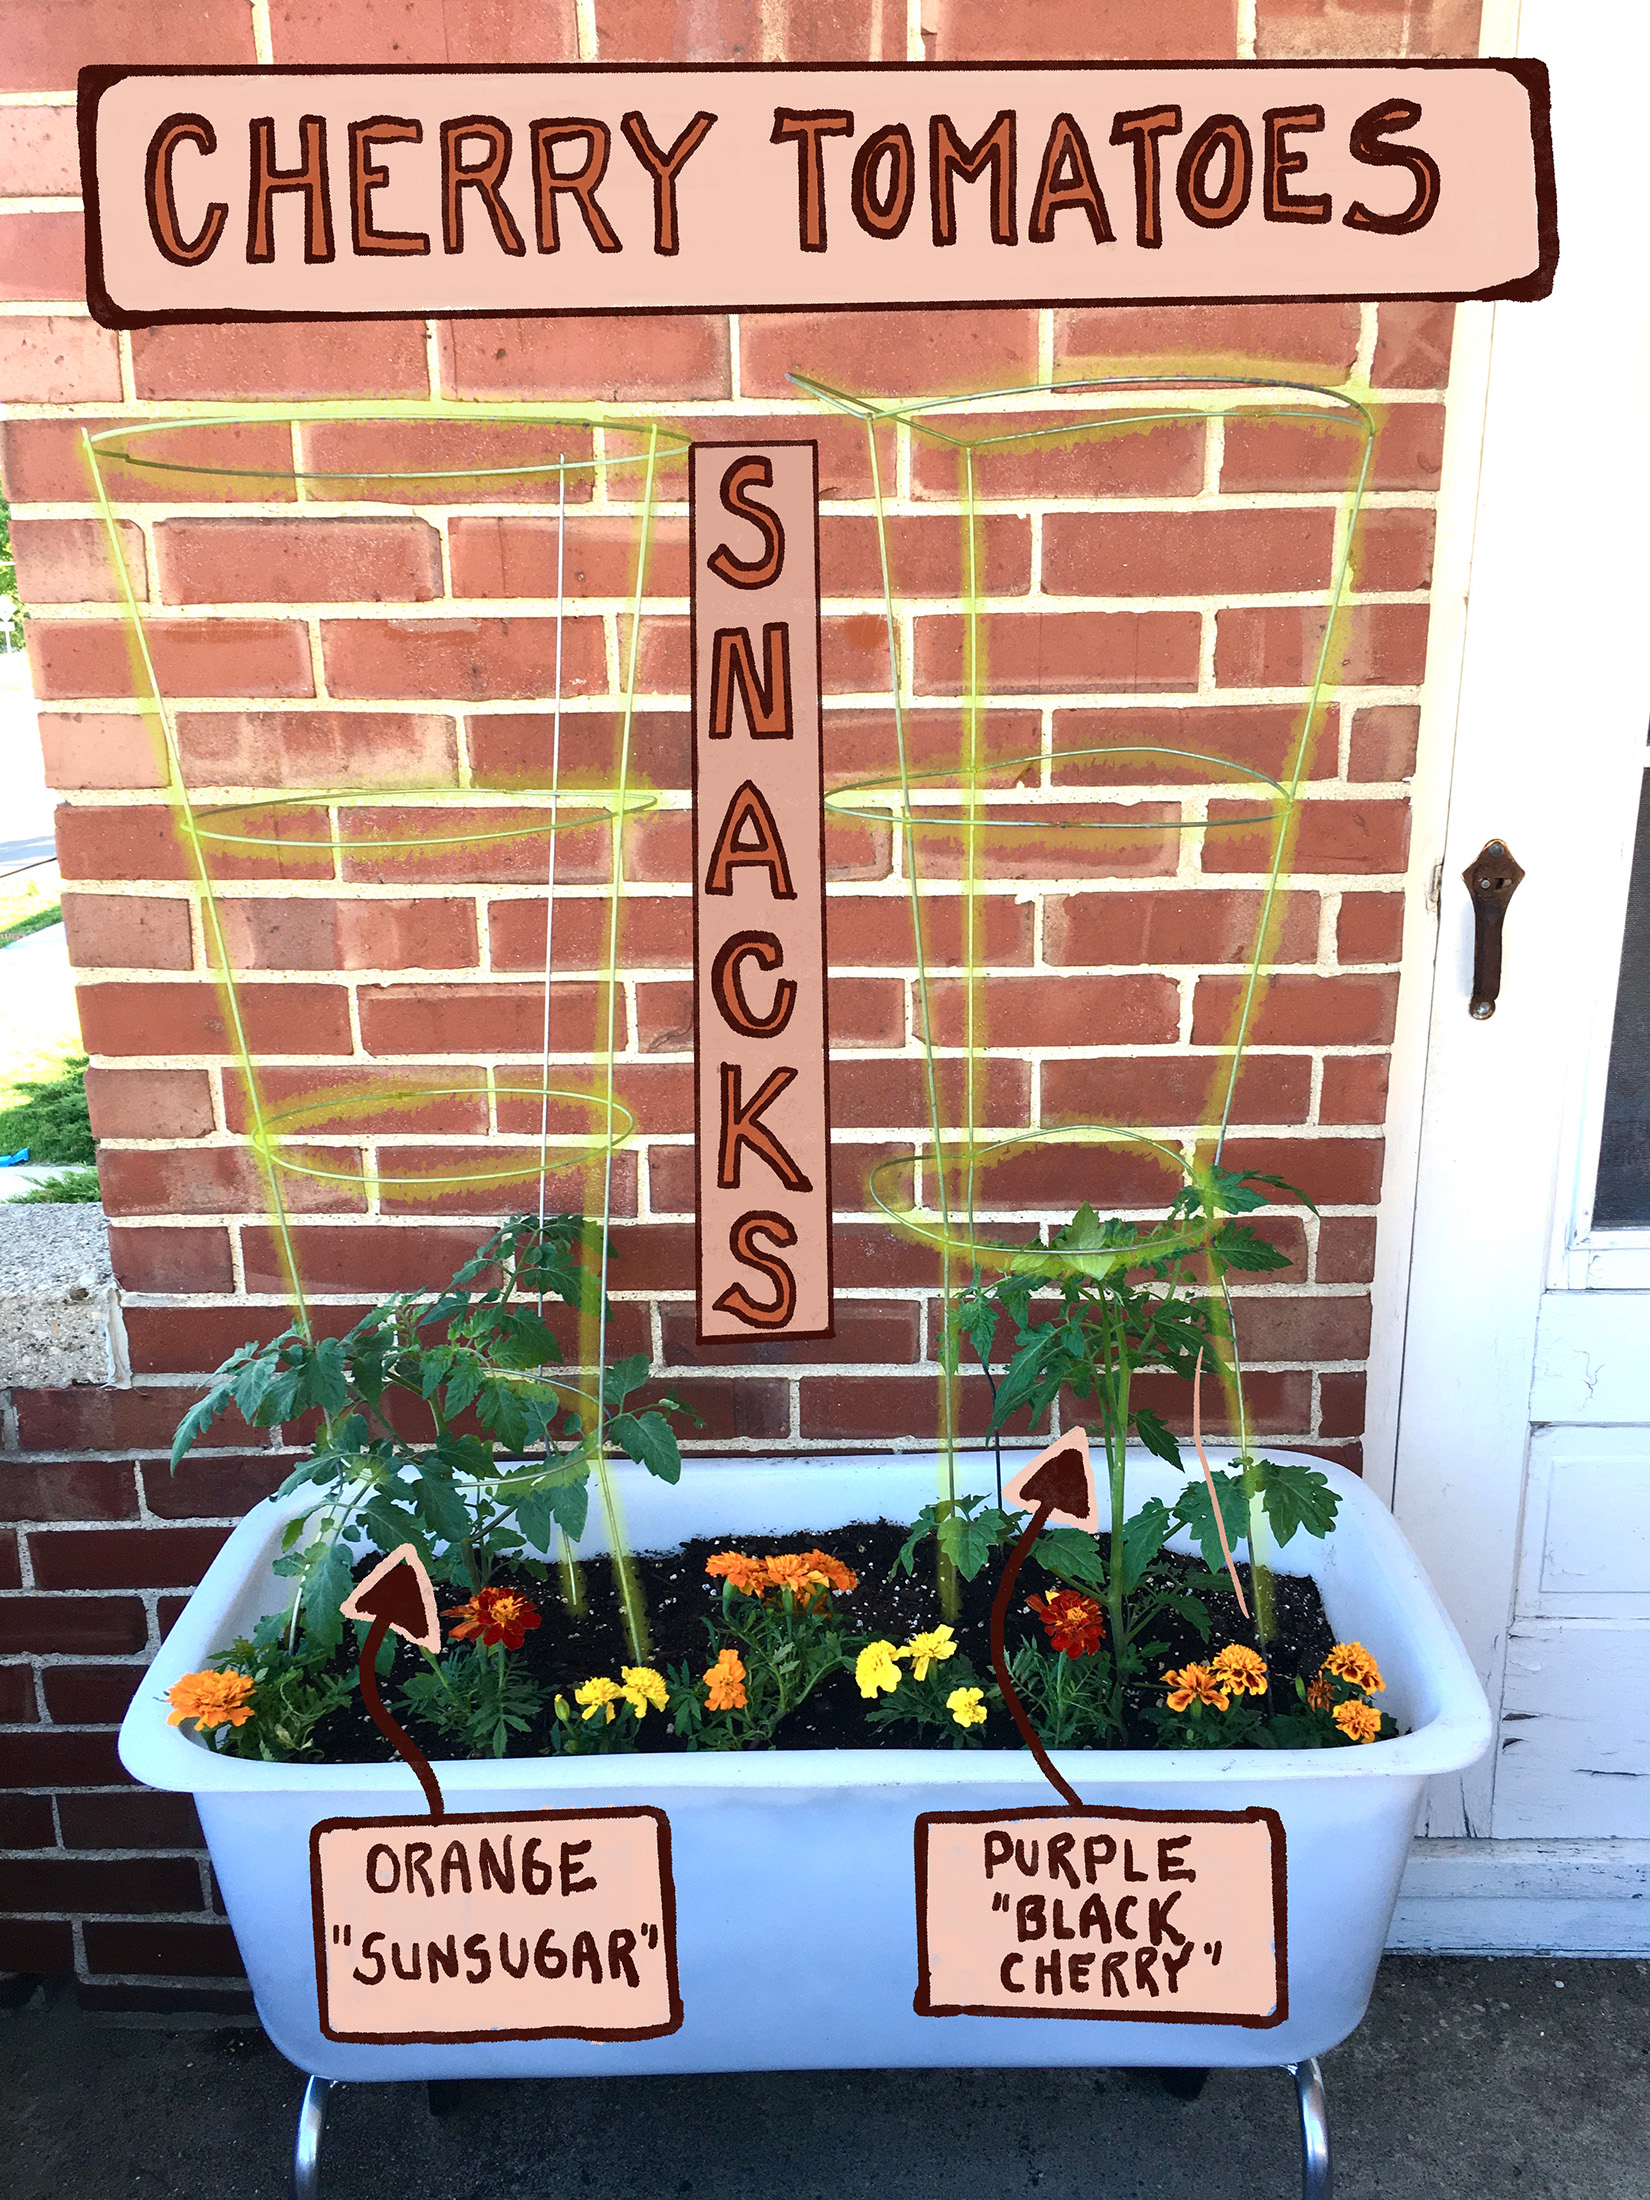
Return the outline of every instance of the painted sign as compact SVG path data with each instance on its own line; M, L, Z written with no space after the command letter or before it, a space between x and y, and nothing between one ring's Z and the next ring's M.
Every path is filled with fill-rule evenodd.
M374 2044L553 2038L634 2040L668 2035L681 2026L669 1829L664 1812L646 1806L588 1810L328 1820L311 1831L311 1876L320 2029L329 2040Z
M816 444L800 442L697 444L692 454L690 519L694 756L693 829L698 1328L700 1340L832 1336L831 1206L827 1064Z
M1539 62L1500 59L1292 63L633 67L84 69L79 84L91 312L111 328L200 320L940 305L1546 296L1558 255L1544 69Z
M1225 2023L1256 2029L1275 2027L1288 2017L1284 1829L1276 1812L1259 1806L1232 1812L1150 1813L1119 1808L922 1814L915 1827L919 1979L914 2005L917 2014L1099 2019L1165 2023Z

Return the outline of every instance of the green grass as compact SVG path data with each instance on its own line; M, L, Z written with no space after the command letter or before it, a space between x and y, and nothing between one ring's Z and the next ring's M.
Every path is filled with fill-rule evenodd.
M45 1046L18 1060L0 1063L0 1154L27 1148L33 1163L88 1167L95 1162L95 1147L89 1121L84 1082L87 1058L83 1053Z
M60 921L62 916L58 891L43 892L38 884L31 881L20 890L10 891L0 884L0 948Z
M40 1181L8 1204L12 1205L58 1203L78 1203L99 1204L102 1197L96 1168L86 1167L71 1169L60 1175Z

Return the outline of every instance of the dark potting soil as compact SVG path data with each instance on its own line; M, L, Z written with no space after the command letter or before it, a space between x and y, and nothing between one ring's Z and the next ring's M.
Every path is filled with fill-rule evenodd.
M611 1566L600 1558L581 1563L582 1609L569 1610L557 1572L542 1581L517 1569L500 1569L494 1583L523 1591L537 1604L542 1619L511 1663L545 1690L544 1708L531 1732L512 1738L511 1757L549 1755L553 1697L633 1662ZM889 1577L908 1530L880 1521L822 1532L817 1543L859 1575L858 1587L834 1600L850 1634L902 1643L946 1618L935 1578L933 1541L918 1547L916 1574ZM633 1561L643 1593L651 1645L650 1665L661 1671L685 1662L698 1676L712 1659L706 1623L718 1610L722 1585L705 1573L705 1559L730 1546L724 1538L694 1540L673 1553L643 1555ZM850 1672L830 1675L780 1727L774 1746L786 1750L931 1746L930 1736L911 1726L871 1726ZM1147 1675L1210 1656L1230 1642L1259 1647L1252 1619L1245 1621L1224 1575L1216 1586L1198 1559L1167 1551L1162 1559L1205 1604L1211 1621L1208 1641L1172 1612L1151 1630ZM1266 1655L1279 1708L1294 1708L1293 1680L1313 1678L1335 1640L1315 1583L1306 1576L1276 1574L1277 1633ZM314 1731L315 1753L329 1763L384 1761L394 1755L356 1695ZM989 1613L1006 1553L996 1553L973 1582L959 1581L960 1607L950 1621L981 1682L990 1684ZM390 1674L379 1679L386 1704L431 1758L452 1758L455 1744L407 1710L400 1687L423 1660L402 1644ZM1022 1571L1006 1630L1009 1655L1026 1638L1045 1639L1024 1597L1063 1586L1031 1560ZM636 1738L639 1753L678 1752L685 1748L666 1714L648 1713ZM814 1547L815 1539L802 1531L790 1537L738 1537L735 1548L758 1557ZM356 1652L352 1631L334 1656L338 1671L353 1670ZM1251 1613L1254 1601L1249 1568L1238 1567ZM998 1721L993 1746L1009 1746L1007 1722ZM1140 1689L1141 1703L1161 1701L1160 1685ZM1141 1721L1137 1746L1151 1746L1155 1732ZM458 1604L462 1593L437 1590L439 1599ZM378 1561L374 1553L357 1566L358 1577Z

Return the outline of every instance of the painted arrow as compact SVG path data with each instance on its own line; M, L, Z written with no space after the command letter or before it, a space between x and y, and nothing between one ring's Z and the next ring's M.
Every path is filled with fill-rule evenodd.
M1081 1798L1052 1762L1013 1685L1006 1660L1005 1630L1010 1601L1023 1563L1042 1530L1054 1520L1095 1533L1098 1527L1097 1497L1086 1429L1080 1427L1055 1441L1010 1480L1003 1493L1005 1505L1035 1508L1006 1561L993 1603L989 1628L992 1664L1005 1704L1039 1767L1063 1799L1076 1809L1084 1808Z
M376 1659L389 1630L433 1653L439 1652L441 1639L433 1585L412 1544L405 1544L390 1554L364 1578L340 1608L345 1617L370 1623L357 1667L362 1695L369 1716L417 1777L429 1803L432 1819L439 1822L445 1815L444 1797L428 1759L383 1705L376 1682Z

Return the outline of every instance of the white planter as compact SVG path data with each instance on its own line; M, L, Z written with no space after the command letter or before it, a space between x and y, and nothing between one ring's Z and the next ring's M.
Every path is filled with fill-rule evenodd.
M1470 1765L1490 1741L1489 1707L1457 1635L1389 1514L1359 1481L1331 1465L1341 1524L1325 1543L1298 1536L1283 1558L1317 1580L1337 1638L1363 1641L1388 1680L1383 1703L1409 1732L1390 1742L1325 1752L1061 1752L1057 1762L1088 1803L1165 1810L1274 1808L1286 1828L1290 2014L1279 2027L917 2016L912 1824L919 1812L1027 1808L1055 1800L1026 1753L887 1749L441 1763L438 1769L450 1811L647 1803L664 1808L672 1827L683 2026L671 2036L629 2043L546 2040L379 2046L335 2044L320 2032L310 1922L309 1833L322 1818L417 1812L420 1792L403 1765L273 1766L216 1756L166 1722L165 1689L284 1601L271 1567L293 1501L259 1506L235 1531L169 1636L122 1726L121 1758L137 1780L194 1796L265 2029L293 2064L328 2079L376 2080L934 2065L1253 2065L1303 2062L1343 2040L1365 2013L1426 1779ZM690 1463L675 1491L634 1470L620 1474L631 1541L644 1552L696 1535L820 1534L863 1518L908 1521L935 1492L933 1459L912 1457ZM1131 1505L1179 1487L1171 1471L1143 1457L1131 1469ZM990 1463L964 1463L982 1488Z

